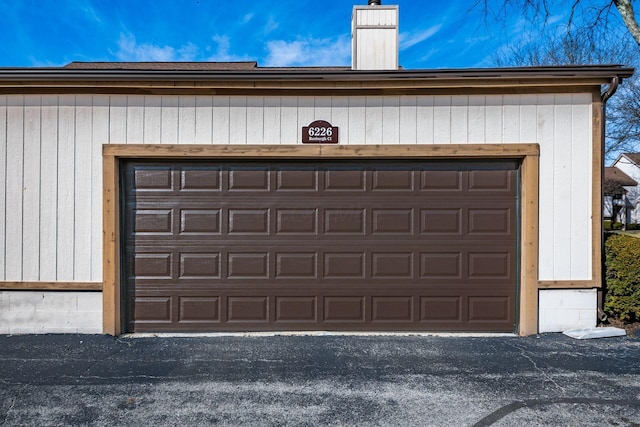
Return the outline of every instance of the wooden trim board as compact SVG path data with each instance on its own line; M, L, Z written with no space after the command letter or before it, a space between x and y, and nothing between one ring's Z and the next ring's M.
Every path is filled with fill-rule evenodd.
M103 282L22 282L2 281L0 284L0 290L3 291L81 291L103 291Z
M119 188L119 165L116 156L103 156L103 287L103 330L105 334L118 335L123 332L121 322L120 289L121 291L120 274L120 217Z
M604 128L603 105L600 92L593 92L592 110L593 134L592 175L592 287L602 287L603 275L603 246L604 242L603 229L603 187L604 169Z
M489 158L522 159L521 210L520 306L517 332L522 336L537 333L538 307L538 208L539 144L392 145L345 145L341 146L317 145L142 145L103 145L104 258L103 310L104 332L116 336L124 332L121 320L120 245L119 159L127 158L152 159L182 159L186 158L217 159L250 159L254 158L289 159L293 158L330 159L438 159Z
M519 290L520 294L518 334L522 336L538 333L538 287L539 233L538 227L539 221L539 155L529 155L523 158L521 168L521 204L520 227L521 248L520 265L520 279Z
M587 289L596 288L597 286L595 281L587 280L577 280L573 281L565 280L559 281L538 281L538 289Z
M423 145L324 145L320 144L300 145L205 145L149 144L111 144L103 146L103 156L118 158L148 158L152 159L165 158L171 159L198 158L206 158L210 159L223 158L261 159L266 158L320 158L324 159L345 158L410 158L414 159L479 158L522 158L529 155L539 156L539 146L535 144L445 144Z

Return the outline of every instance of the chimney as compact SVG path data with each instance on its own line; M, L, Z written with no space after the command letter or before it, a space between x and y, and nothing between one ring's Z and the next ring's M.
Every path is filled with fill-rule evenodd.
M399 10L398 6L382 6L380 0L368 0L368 6L354 6L352 17L352 70L398 70L398 20Z

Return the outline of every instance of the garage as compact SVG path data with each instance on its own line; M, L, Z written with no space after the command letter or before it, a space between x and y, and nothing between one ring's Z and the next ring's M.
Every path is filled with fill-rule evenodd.
M123 160L121 170L124 307L127 332L261 331L516 331L519 162L514 160L318 160L302 159L197 161Z

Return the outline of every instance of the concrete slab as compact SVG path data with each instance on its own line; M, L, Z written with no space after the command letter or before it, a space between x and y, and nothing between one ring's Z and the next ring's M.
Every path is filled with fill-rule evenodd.
M585 339L608 338L615 337L626 336L626 332L624 329L613 327L596 327L592 328L580 328L568 330L562 333L572 338L579 339Z

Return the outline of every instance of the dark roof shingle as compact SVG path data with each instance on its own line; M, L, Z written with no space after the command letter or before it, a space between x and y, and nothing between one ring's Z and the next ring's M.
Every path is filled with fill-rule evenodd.
M625 156L631 160L633 162L638 165L640 165L640 153L624 153L624 157Z
M639 184L636 181L619 169L615 167L605 167L604 175L605 181L615 182L616 183L623 186L635 186Z
M65 69L107 70L154 70L177 71L231 71L250 70L258 68L256 61L247 61L245 62L72 62L64 66Z

